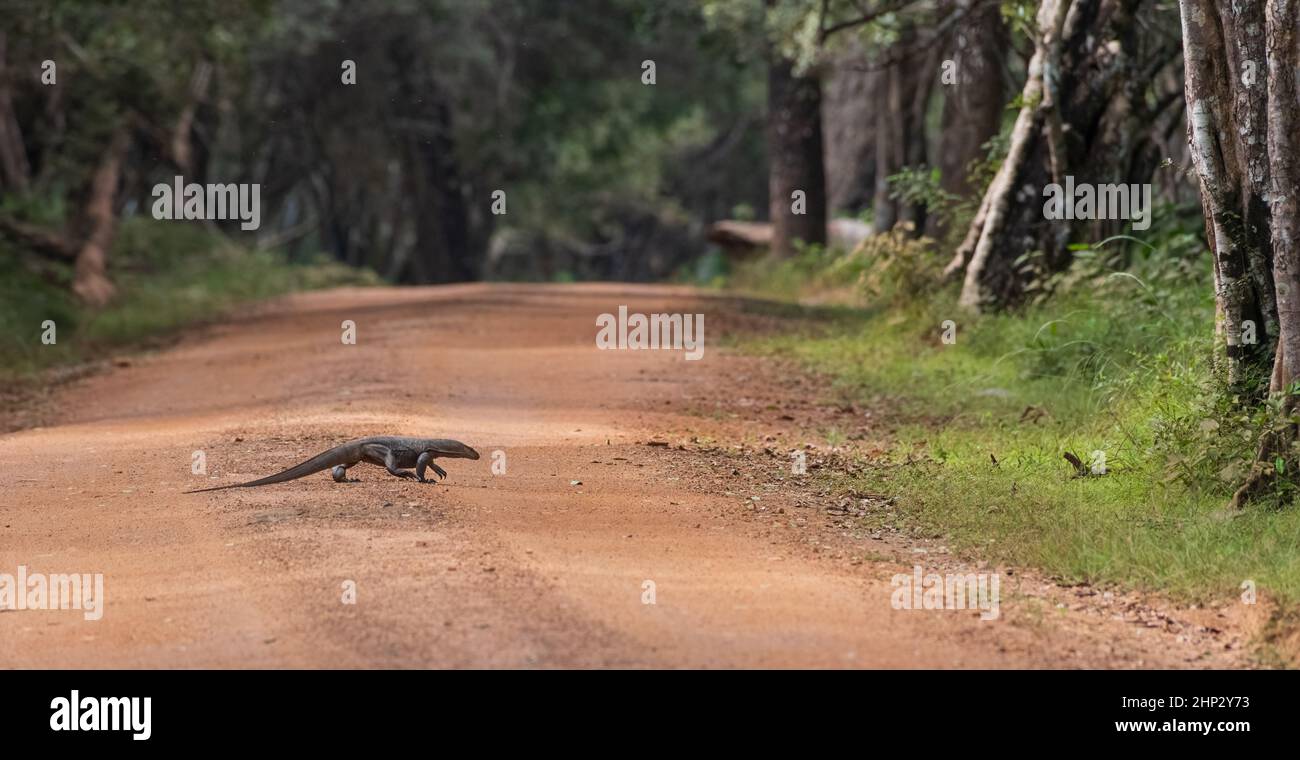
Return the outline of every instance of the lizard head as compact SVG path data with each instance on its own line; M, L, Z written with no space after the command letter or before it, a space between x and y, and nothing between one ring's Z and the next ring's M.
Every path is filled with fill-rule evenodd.
M431 452L440 457L449 458L463 458L475 460L480 458L479 453L474 449L460 442L451 440L440 440L437 448Z

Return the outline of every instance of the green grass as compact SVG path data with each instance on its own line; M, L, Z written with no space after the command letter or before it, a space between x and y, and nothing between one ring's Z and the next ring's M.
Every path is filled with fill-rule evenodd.
M875 404L898 425L889 458L861 479L827 475L833 487L897 494L894 511L867 518L868 524L887 522L922 535L942 536L972 555L1041 568L1067 582L1110 583L1155 590L1189 601L1237 598L1244 580L1289 606L1300 600L1300 508L1257 505L1233 519L1222 512L1234 483L1244 474L1261 421L1233 409L1211 382L1213 298L1204 258L1178 269L1156 251L1130 274L1075 276L1052 297L1011 314L975 317L956 309L953 289L875 299L881 305L851 320L802 318L785 334L740 340L746 350L793 358L833 378L838 396ZM804 262L775 265L762 275L742 274L737 280L787 297L809 283ZM1107 474L1075 478L1065 450L1089 462L1093 451L1105 452ZM940 341L944 319L957 323L955 345Z
M0 380L14 384L39 382L41 372L52 367L85 361L168 335L188 325L211 320L241 304L290 292L348 284L378 284L376 275L334 263L289 264L281 253L266 251L251 251L232 245L200 227L136 218L124 221L110 257L110 277L118 288L118 295L106 309L96 311L83 308L65 286L71 272L60 269L51 274L64 282L52 281L28 268L15 250L0 241L0 337ZM42 344L42 322L55 321L57 342L53 345Z

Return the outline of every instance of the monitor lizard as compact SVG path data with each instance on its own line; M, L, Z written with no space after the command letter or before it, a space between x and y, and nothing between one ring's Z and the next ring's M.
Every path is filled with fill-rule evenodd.
M461 442L449 439L430 439L395 436L382 436L352 440L321 453L295 466L278 473L243 483L192 490L183 493L194 493L244 487L253 487L289 481L330 468L335 482L347 482L346 469L361 462L383 466L391 474L397 477L425 482L436 482L425 478L425 470L430 467L440 478L446 478L447 472L432 462L436 457L480 459L478 452ZM413 467L415 471L403 468Z

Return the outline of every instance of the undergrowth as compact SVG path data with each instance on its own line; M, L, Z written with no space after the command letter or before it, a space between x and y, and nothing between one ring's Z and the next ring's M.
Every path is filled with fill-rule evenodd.
M1074 267L1039 285L1040 296L1008 313L974 316L956 308L956 285L939 285L936 274L947 259L932 243L901 233L877 238L854 252L810 250L789 261L755 263L731 273L729 287L783 298L819 301L818 293L852 291L851 301L864 307L853 320L795 319L789 331L742 340L745 349L793 358L835 379L836 392L884 410L897 426L886 461L859 480L827 475L841 489L897 494L896 509L868 514L866 524L887 522L922 534L942 536L982 557L1039 567L1068 582L1111 583L1160 591L1189 600L1236 599L1248 582L1287 605L1300 600L1300 507L1291 504L1285 478L1274 493L1235 518L1223 512L1226 501L1251 465L1259 436L1279 421L1275 405L1251 409L1223 392L1212 371L1214 306L1208 258L1197 235L1169 223L1142 239L1112 240L1080 249ZM1065 459L1067 451L1084 465L1081 470Z

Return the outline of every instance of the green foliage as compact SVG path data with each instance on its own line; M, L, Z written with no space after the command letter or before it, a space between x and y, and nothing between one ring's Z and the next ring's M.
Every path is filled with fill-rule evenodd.
M1216 392L1211 367L1214 306L1204 245L1190 249L1185 229L1172 222L1139 241L1119 240L1091 248L1046 298L1015 313L972 317L955 308L953 292L917 286L911 276L873 291L885 309L750 341L748 349L794 358L835 378L836 394L879 408L896 430L890 452L862 479L827 476L827 488L898 494L897 507L868 516L867 526L891 525L926 535L941 535L978 556L1041 567L1064 580L1148 587L1191 599L1233 598L1246 578L1287 602L1300 601L1300 566L1293 561L1300 536L1300 510L1255 508L1237 519L1225 519L1222 508L1252 461L1261 435L1294 422L1281 413L1281 398L1251 414ZM1090 463L1094 452L1104 452L1107 473L1079 478L1062 456L1069 451ZM1293 495L1291 458L1282 456L1275 499ZM958 325L955 345L941 343L941 322L951 319ZM1106 265L1128 259L1123 272Z
M36 219L19 210L15 217L56 227L77 220L111 137L124 129L131 135L118 204L146 205L150 186L184 172L192 182L260 182L264 232L281 232L317 220L317 239L298 237L304 249L322 248L340 259L406 280L537 274L528 266L501 273L483 266L495 232L516 233L564 248L574 241L607 255L558 263L579 278L613 273L641 279L660 275L700 250L698 223L738 204L766 208L763 126L766 74L763 46L754 46L739 26L707 24L699 4L685 0L648 3L643 0L401 0L371 4L330 0L212 0L97 3L51 0L27 4L6 17L8 70L11 99L28 158L34 195L54 219ZM57 61L58 88L42 87L34 75L45 58ZM508 215L489 214L487 200L495 190L509 191ZM340 81L344 59L356 64L356 86ZM664 230L696 246L663 245ZM655 64L656 82L642 82L644 61ZM227 235L242 236L238 224L220 223ZM633 255L654 245L661 253L653 258ZM10 204L8 187L0 189L0 203ZM413 237L420 241L415 256L407 256ZM634 267L607 263L632 259Z
M510 185L510 215L501 222L551 237L603 242L617 238L626 219L649 214L674 225L683 219L682 209L699 209L720 199L752 206L765 205L764 150L760 118L766 101L765 62L748 46L743 15L753 9L674 2L651 4L621 0L613 3L525 3L508 11L523 48L520 73L504 90L505 107L482 113L479 105L458 113L458 140L464 165L493 169L483 181ZM473 93L498 86L499 71L450 68L452 75L468 70L474 77L444 77L444 86L456 92ZM448 56L469 56L471 50L495 44L474 27L462 39L450 40ZM642 83L642 60L655 62L656 84ZM711 11L726 17L713 24L703 22Z
M72 191L89 179L113 130L127 118L133 118L138 128L160 130L173 123L189 95L191 73L201 58L225 64L240 59L253 30L264 19L265 3L252 0L197 0L180 4L163 0L91 4L69 0L54 0L5 15L13 26L7 58L14 68L32 66L47 58L56 61L61 113L56 124L40 122L41 131L26 136L35 146L52 149L36 178L41 191ZM46 97L37 91L37 99L43 103Z
M722 284L736 290L778 295L784 298L796 299L808 292L835 290L849 292L854 289L862 270L860 259L857 264L852 263L843 251L819 245L808 245L800 243L796 255L783 259L768 255L760 259L738 263Z
M999 7L1000 13L1004 21L1012 32L1020 36L1032 39L1037 36L1037 26L1036 15L1040 4L1031 0L1002 0Z
M799 245L797 255L784 259L769 257L742 263L726 272L711 271L708 279L694 278L695 282L724 285L729 288L794 299L809 297L823 302L831 294L856 303L902 305L934 292L945 261L938 255L933 240L914 237L910 225L900 224L893 231L868 237L851 251L817 245Z
M960 197L942 189L942 177L939 169L922 166L905 167L899 172L887 178L893 198L912 204L924 204L928 215L932 216L948 232L941 242L945 248L955 248L964 236L967 228L977 211L985 191L995 176L1008 150L1010 138L1010 122L1004 124L1002 130L982 144L984 155L971 161L965 168L966 177L972 192Z
M911 225L901 223L889 232L871 236L860 243L855 250L833 262L828 269L836 276L856 274L859 287L869 303L885 303L895 306L905 305L934 291L946 262L937 253L933 239L914 237Z
M1010 121L1005 122L1001 131L981 145L985 152L982 158L972 161L967 174L971 187L980 192L972 193L973 199L968 199L968 203L974 204L978 203L977 198L982 198L983 192L992 182L1009 150L1010 142Z
M20 254L0 243L0 328L0 377L7 382L24 382L48 367L91 359L111 351L163 336L185 326L215 318L240 304L290 292L352 284L378 284L375 274L334 263L285 264L282 254L269 251L250 251L230 244L198 226L166 223L138 217L124 221L110 258L110 274L119 287L118 297L104 310L96 312L83 309L62 283L27 269ZM57 325L57 344L41 344L41 322L52 319ZM68 271L52 273L67 278Z
M898 173L887 178L891 189L891 197L909 204L925 204L931 210L942 210L956 202L958 197L943 190L941 184L941 176L938 168L905 167Z
M678 281L701 284L710 287L718 287L724 284L729 273L729 264L725 255L720 251L712 249L698 259L678 277Z

